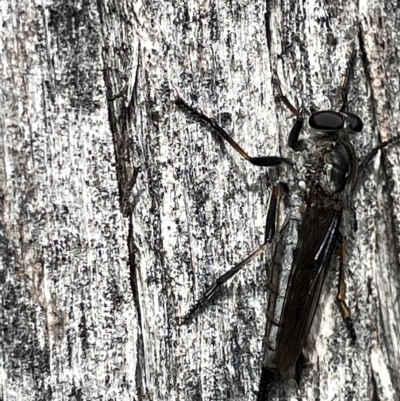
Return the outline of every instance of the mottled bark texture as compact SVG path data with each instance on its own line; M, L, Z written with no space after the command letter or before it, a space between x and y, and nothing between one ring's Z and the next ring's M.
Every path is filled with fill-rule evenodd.
M350 95L352 110L364 118L365 129L353 142L360 157L375 145L400 133L399 80L400 7L396 1L202 1L198 0L156 1L13 1L1 0L0 147L0 258L1 307L0 312L0 399L5 400L157 400L180 401L255 400L258 389L267 297L267 273L271 252L257 259L222 289L220 297L185 326L178 320L216 277L255 250L263 240L266 211L270 194L267 169L252 166L201 124L174 103L177 93L219 121L252 156L283 155L293 118L275 99L270 80L276 72L289 99L307 115L312 107L338 107L337 89L344 71L349 45L357 48L357 60ZM345 222L342 233L347 237L348 298L359 339L351 346L336 305L337 259L333 262L305 351L306 364L278 382L270 399L333 400L395 400L400 392L399 271L400 228L399 143L376 156L354 198L356 232Z

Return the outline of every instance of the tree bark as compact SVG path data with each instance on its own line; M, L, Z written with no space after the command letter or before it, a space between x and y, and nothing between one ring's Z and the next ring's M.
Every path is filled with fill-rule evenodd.
M0 379L1 399L8 400L229 400L255 400L259 385L271 249L224 285L218 298L185 325L180 320L217 277L250 254L262 243L273 172L247 164L209 128L174 103L178 95L216 119L251 156L285 155L293 116L275 100L271 79L277 75L288 98L308 117L311 108L339 109L338 88L344 73L350 46L356 47L357 55L349 97L351 110L364 120L364 132L351 138L360 159L381 142L397 136L400 120L398 93L400 20L397 2L310 2L212 1L136 2L101 1L1 2L1 139L0 143L1 239ZM269 399L332 400L397 400L400 391L399 264L400 234L399 141L375 156L354 196L356 228L345 220L341 232L347 239L347 292L358 341L351 345L336 304L338 267L334 259L304 352L307 363L277 381Z

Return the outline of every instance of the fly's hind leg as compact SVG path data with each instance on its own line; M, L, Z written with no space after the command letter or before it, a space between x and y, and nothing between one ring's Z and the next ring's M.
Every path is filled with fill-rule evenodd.
M275 234L275 229L276 215L279 193L279 186L274 186L272 190L272 194L267 214L265 235L264 242L257 250L252 253L245 259L217 279L215 282L197 302L187 314L184 319L186 323L194 314L198 310L210 301L216 294L221 286L253 260L264 252L272 241Z
M344 240L340 237L340 268L339 272L338 293L337 298L339 309L344 320L349 334L353 341L356 340L356 333L354 327L353 322L350 315L350 311L345 301L346 297L345 269L344 263L345 253L345 244Z

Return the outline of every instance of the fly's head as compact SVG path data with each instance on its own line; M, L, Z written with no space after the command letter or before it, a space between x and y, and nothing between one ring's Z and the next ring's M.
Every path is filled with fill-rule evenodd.
M338 112L331 110L315 111L309 118L309 125L312 130L318 132L313 137L314 141L320 144L322 148L312 156L315 168L315 172L310 181L313 186L316 182L326 195L332 196L343 191L347 185L352 183L357 170L357 161L353 149L348 140L349 134L360 132L363 127L363 123L360 117L352 113L342 111Z
M360 117L352 113L342 111L338 112L331 110L325 110L321 111L315 112L309 117L309 126L314 130L319 131L324 133L335 132L339 132L341 131L350 133L354 133L361 132L363 128L363 123Z

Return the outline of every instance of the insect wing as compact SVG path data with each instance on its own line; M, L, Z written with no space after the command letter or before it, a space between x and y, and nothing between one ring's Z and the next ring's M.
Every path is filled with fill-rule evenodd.
M277 341L277 353L276 357L277 369L281 374L285 374L295 363L305 343L315 312L326 273L334 248L342 213L340 210L310 206L307 211L303 221L298 243L294 253L294 257L278 332Z

